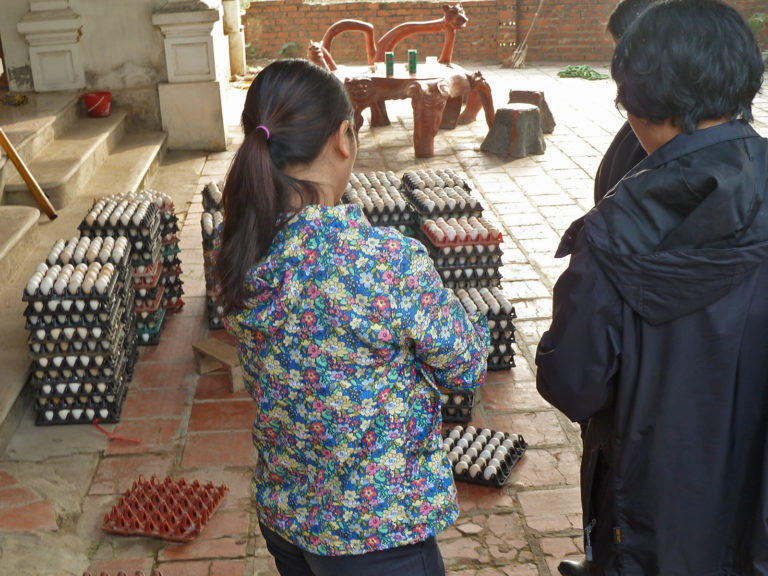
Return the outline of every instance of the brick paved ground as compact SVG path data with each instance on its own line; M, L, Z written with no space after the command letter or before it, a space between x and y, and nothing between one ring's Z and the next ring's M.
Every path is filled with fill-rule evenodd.
M118 425L107 426L114 433L142 440L140 444L109 440L91 426L34 427L31 411L0 461L0 576L51 576L93 573L161 569L165 576L227 576L276 574L258 529L249 498L249 467L254 457L248 434L254 406L245 393L231 394L225 374L197 375L194 369L191 345L207 337L226 337L207 328L200 223L202 186L224 176L235 146L227 152L165 164L153 186L173 196L175 183L196 179L198 192L188 206L177 204L177 212L186 218L180 240L186 307L169 320L158 347L143 348ZM591 207L593 176L602 154L622 120L614 108L612 82L556 78L556 67L534 66L521 70L482 69L493 87L496 106L504 104L509 89L542 89L558 123L554 133L546 136L546 154L517 160L480 153L479 146L488 129L482 121L437 135L434 158L415 160L411 147L412 113L407 102L391 103L392 127L362 130L356 171L449 167L467 174L484 200L487 217L499 221L504 233L503 289L517 309L516 368L490 374L473 415L473 424L522 434L531 445L502 490L459 483L461 518L439 538L450 576L528 576L556 574L555 566L562 557L581 555L578 473L580 446L577 428L540 398L535 389L534 353L539 337L549 324L552 286L567 263L551 256L566 225ZM227 484L229 493L199 538L187 545L145 538L110 536L99 529L105 513L141 473ZM756 106L757 130L768 136L768 99L761 96ZM244 93L235 93L229 111L235 124Z

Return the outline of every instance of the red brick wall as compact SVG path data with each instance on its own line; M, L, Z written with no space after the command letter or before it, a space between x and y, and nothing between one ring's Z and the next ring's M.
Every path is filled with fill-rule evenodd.
M376 40L393 26L409 21L430 20L442 17L441 2L417 1L395 2L348 2L328 4L306 4L301 0L253 0L244 19L246 41L258 57L276 58L285 44L291 42L297 44L299 56L304 56L310 40L319 41L329 25L340 19L351 18L367 21L374 25ZM527 61L572 63L609 61L614 43L604 28L616 0L545 0L528 41ZM539 0L464 0L463 5L469 19L468 27L458 32L453 54L455 62L501 62L513 53L518 42L523 40L539 4ZM358 33L347 32L334 40L331 52L338 63L360 63L365 61L364 37ZM421 60L427 55L439 55L443 42L443 33L415 35L405 39L395 49L397 62L406 62L406 50L416 48ZM732 4L748 17L759 11L767 11L766 0L733 0ZM768 49L768 26L760 35L759 40L764 49Z

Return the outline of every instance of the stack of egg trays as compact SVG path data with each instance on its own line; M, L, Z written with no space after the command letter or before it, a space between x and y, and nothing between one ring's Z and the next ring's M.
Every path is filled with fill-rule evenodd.
M402 190L406 198L417 214L419 219L443 217L447 219L451 217L472 216L481 217L483 212L482 202L472 194L472 186L469 180L450 169L426 170L421 169L404 172L402 179Z
M93 217L93 210L88 217L78 225L82 235L93 236L111 233L127 236L131 244L131 256L132 274L142 275L146 268L157 267L158 261L165 262L161 252L162 245L161 228L162 217L156 202L156 193L139 192L138 194L105 196L100 201L111 200L119 203L128 197L133 201L150 201L147 209L142 218L137 222L132 217L126 220L122 218L113 222L111 218L104 220ZM160 306L165 307L163 286L158 282L158 286L149 288L150 292L144 298L136 294L135 303L137 326L137 341L139 345L153 345L158 343L159 335L157 327L162 328L165 322L160 322L147 336L140 332L138 323L142 312L154 312Z
M402 192L402 183L393 172L352 172L342 198L343 203L356 204L362 207L363 211L370 223L374 226L386 226L397 228L401 233L412 236L417 220L416 216L409 202Z
M165 286L161 281L164 268L162 255L159 255L151 266L138 266L133 268L132 282L134 293L134 306L136 321L137 341L139 345L158 345L160 333L163 326L166 312Z
M161 245L161 256L163 257L161 281L164 287L164 296L166 312L177 312L183 308L183 282L181 278L182 273L178 234L180 230L174 204L168 195L151 189L146 189L141 192L154 200L158 208L161 219L160 229Z
M446 423L465 423L471 420L474 406L475 396L474 391L470 392L459 392L451 391L441 388L441 413L442 421Z
M131 263L134 267L142 265L146 266L154 263L160 253L161 247L160 229L161 217L156 206L153 202L137 225L130 219L126 225L121 220L113 224L108 220L102 224L95 220L90 224L86 218L77 226L82 236L87 236L92 238L96 236L126 236L131 244ZM118 201L122 198L118 195L101 198L103 199L113 199Z
M28 303L25 311L26 327L30 332L28 343L33 365L28 383L33 389L37 425L90 423L95 419L106 423L118 421L127 389L129 374L131 326L118 321L124 317L131 298L130 275L130 249L119 263L109 260L115 267L115 272L103 293L84 294L80 288L76 294L43 294L39 288L31 295L25 290L22 299ZM59 260L50 264L62 264Z
M121 320L125 328L125 345L127 361L126 370L126 381L131 381L133 377L135 364L138 360L139 350L138 345L137 322L137 317L135 309L135 292L133 288L126 286L126 293L124 310Z
M219 227L223 221L222 190L224 185L223 181L218 182L211 181L204 188L202 194L204 211L201 217L202 240L204 261L204 274L206 289L206 303L209 329L224 329L222 311L216 302L216 287L214 274L215 256L214 250Z
M484 287L499 286L502 276L500 271L502 252L500 245L502 241L501 235L490 237L486 240L469 240L439 241L427 232L425 225L430 219L423 222L416 236L426 247L445 286L453 289L473 287ZM437 217L434 222L447 221L442 217ZM478 218L482 224L486 221Z
M516 317L516 313L514 307L498 287L484 288L479 289L471 287L467 289L461 288L456 290L456 295L463 307L471 314L478 310L487 317L490 334L490 349L487 364L488 370L503 370L515 367L513 343L515 343L515 327L513 322Z
M449 430L443 429L443 448L451 465L455 480L495 487L500 487L505 484L514 466L524 454L528 446L522 435L497 431L486 428L479 431L473 426L463 427L459 425Z

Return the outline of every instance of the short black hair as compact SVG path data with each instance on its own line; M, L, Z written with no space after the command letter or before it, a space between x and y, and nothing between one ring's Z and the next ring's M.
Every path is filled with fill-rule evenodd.
M612 58L611 73L617 85L616 103L637 117L660 123L670 119L691 134L701 120L721 118L752 120L752 101L762 85L764 66L760 50L746 21L734 8L717 0L667 0L650 5L626 31L617 44Z
M656 0L621 0L615 7L609 18L607 26L607 30L612 36L614 41L618 41L624 33L639 15L643 11Z

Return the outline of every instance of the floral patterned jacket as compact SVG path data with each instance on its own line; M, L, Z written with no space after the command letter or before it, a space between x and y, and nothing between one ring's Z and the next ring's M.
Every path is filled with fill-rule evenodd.
M258 455L252 490L261 522L305 550L323 555L359 554L421 541L449 526L459 514L450 466L440 446L440 396L436 384L458 391L469 391L484 383L489 343L488 325L484 317L470 318L452 292L444 287L423 245L390 228L372 228L358 206L348 205L332 207L312 205L295 214L275 238L267 256L254 267L249 278L247 308L224 319L237 342L247 388L258 406L252 434Z

